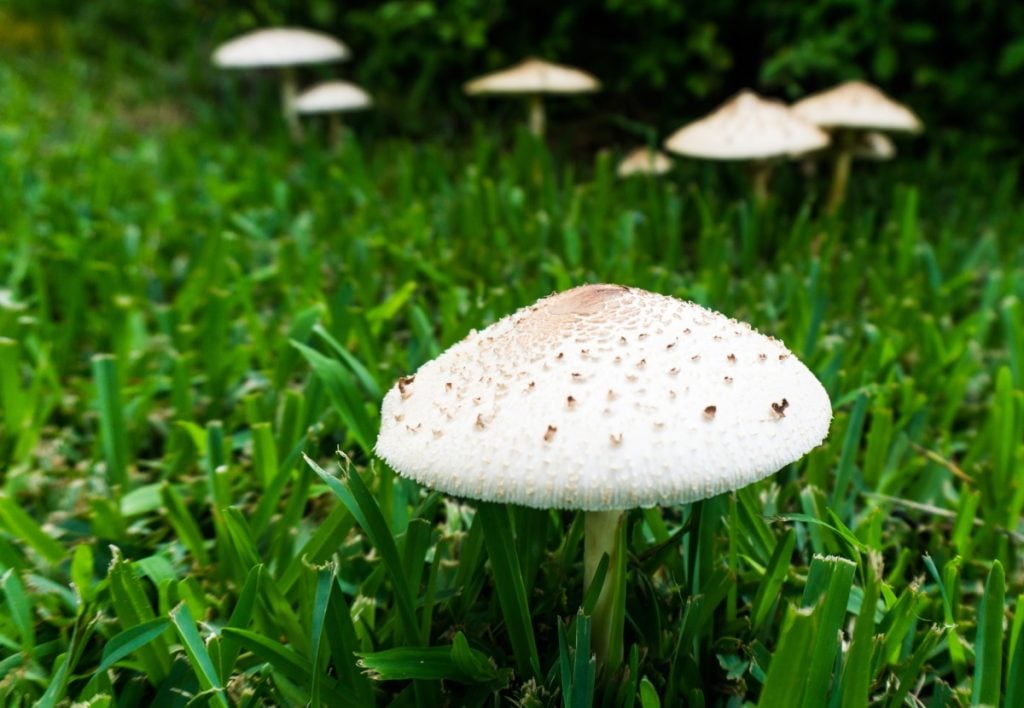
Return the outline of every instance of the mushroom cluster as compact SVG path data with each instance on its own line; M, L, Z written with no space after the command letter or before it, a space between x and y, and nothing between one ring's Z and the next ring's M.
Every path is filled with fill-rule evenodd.
M218 67L230 69L277 69L282 77L282 111L292 138L297 141L302 139L302 128L297 116L301 113L340 112L365 108L371 105L369 97L362 89L348 82L327 82L299 95L296 68L305 65L343 61L349 59L351 53L346 45L328 34L302 28L272 28L252 31L220 45L213 53L213 63Z
M760 200L767 196L770 171L774 161L807 153L824 148L829 142L829 136L811 123L799 117L781 102L762 98L752 91L744 90L704 118L683 126L666 140L665 147L672 152L691 157L714 160L747 161L751 166L754 195Z
M816 377L781 343L746 324L692 303L630 287L603 284L578 287L546 298L466 337L410 376L401 378L384 398L376 452L399 473L447 493L468 498L540 508L577 509L586 512L585 581L588 585L603 553L616 557L616 530L626 509L693 502L750 484L794 461L824 440L832 417L829 397ZM595 649L602 660L617 662L623 648L610 640L623 630L612 626L611 599L623 591L604 584L594 614Z
M794 104L793 112L806 120L831 132L833 137L834 163L833 176L826 208L829 212L836 210L844 200L853 156L864 155L865 141L869 147L867 154L878 159L886 159L896 152L891 143L879 145L879 140L888 141L880 132L920 132L923 126L920 120L910 109L887 96L878 88L862 81L849 81L826 91L811 95ZM871 150L869 141L874 141L875 149Z

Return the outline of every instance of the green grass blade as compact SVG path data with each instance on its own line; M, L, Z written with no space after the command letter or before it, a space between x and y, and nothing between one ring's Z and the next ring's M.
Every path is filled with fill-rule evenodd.
M120 632L104 644L101 662L95 673L101 673L112 667L119 661L136 652L164 634L170 625L170 621L166 618L160 617Z
M128 475L128 450L126 429L117 362L114 356L107 354L97 354L92 359L92 368L95 385L100 424L100 434L107 471L107 481L111 488L123 492L127 491Z
M495 585L519 672L525 676L541 677L540 663L525 589L511 531L511 525L507 509L504 505L482 502L477 505L477 514L482 524L485 544L491 564Z
M343 503L356 519L383 560L395 591L395 600L406 641L415 645L421 643L414 607L414 599L406 577L399 553L390 530L378 505L358 474L350 471L346 475L344 483L326 472L308 457L303 456L307 463Z
M13 499L4 493L0 491L0 527L10 533L13 538L21 540L46 561L51 564L57 564L65 558L66 552L63 546L49 534Z
M813 611L809 609L797 609L790 606L787 610L786 617L779 634L779 643L771 657L771 661L758 705L764 708L789 708L801 704L805 694L806 678L804 672L795 668L809 666L813 660L811 654L817 623Z
M177 631L190 662L191 667L197 678L201 687L211 696L216 704L227 708L228 704L223 685L191 614L187 603L180 603L170 614L171 621Z
M975 666L971 705L998 705L1000 700L1003 656L1003 618L1005 599L1005 578L1002 564L997 560L993 564L986 580L984 591L978 611L978 624L975 645Z

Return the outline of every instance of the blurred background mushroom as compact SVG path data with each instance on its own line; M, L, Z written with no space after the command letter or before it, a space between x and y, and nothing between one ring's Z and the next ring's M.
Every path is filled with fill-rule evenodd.
M776 160L803 154L824 148L829 142L829 136L809 122L797 116L780 101L764 99L751 90L744 90L707 116L684 126L671 135L664 143L669 152L700 159L749 162L753 192L759 202L767 197L771 166Z
M619 163L616 170L618 177L627 177L637 175L659 176L668 172L672 169L672 162L670 157L657 149L645 146L633 148Z
M282 92L282 112L293 140L301 140L302 132L294 104L298 89L295 66L325 63L345 60L350 57L350 50L337 39L324 33L301 28L271 28L252 31L233 39L215 48L212 59L216 66L228 69L276 69L280 71Z
M849 81L828 90L808 96L793 105L793 112L802 118L831 132L834 157L833 173L826 206L828 213L837 210L845 198L852 159L863 142L865 133L875 131L916 133L924 129L920 119L907 107L889 97L876 87L863 81Z
M301 93L294 101L297 114L306 115L327 114L330 138L335 144L340 140L343 128L340 114L348 112L365 110L373 106L372 97L360 87L348 81L334 80L320 83Z
M485 95L517 95L526 96L528 100L528 123L531 133L542 138L547 124L543 99L544 95L556 95L590 93L600 90L600 83L595 77L580 69L533 58L529 58L509 68L487 74L467 82L464 86L465 93L470 96Z

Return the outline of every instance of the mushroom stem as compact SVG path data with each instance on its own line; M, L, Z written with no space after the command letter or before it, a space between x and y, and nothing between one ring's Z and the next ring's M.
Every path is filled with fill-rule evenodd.
M603 585L593 610L592 619L592 643L598 662L611 672L617 669L622 660L625 616L625 556L623 552L625 526L622 522L624 515L622 510L585 511L584 576L584 593L588 590L603 554L608 553L609 561Z
M539 94L531 94L528 99L528 124L530 132L539 138L544 138L546 123L545 110L542 96Z
M303 133L300 121L295 108L295 100L298 93L298 86L295 71L292 67L283 67L282 72L282 107L283 115L292 139L297 143L303 139Z
M341 145L344 134L345 127L340 117L337 113L331 113L328 117L328 126L329 140L332 146L337 147Z
M765 202L769 195L769 185L771 170L771 164L766 160L757 160L751 163L751 173L752 189L755 200L759 204Z
M852 131L840 131L835 136L834 142L836 147L833 170L832 180L826 205L826 212L830 214L835 213L844 201L852 162L854 143Z

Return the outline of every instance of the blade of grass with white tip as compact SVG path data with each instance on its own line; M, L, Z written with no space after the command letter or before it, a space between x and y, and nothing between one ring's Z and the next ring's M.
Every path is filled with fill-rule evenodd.
M813 661L807 667L804 707L809 708L820 703L822 697L827 694L836 656L840 648L840 635L845 619L848 601L856 567L855 563L844 558L815 556L812 561L803 598L803 607L813 607L818 619L812 652Z
M421 643L414 607L414 599L404 572L404 567L393 537L375 500L357 473L353 471L348 471L343 482L326 472L307 456L303 456L306 462L339 499L355 518L381 557L391 580L401 625L406 642L416 645Z
M1000 697L1003 656L1003 618L1005 599L1005 577L1002 565L997 559L993 564L986 580L980 606L978 610L977 633L975 643L975 658L974 677L971 701L971 705L999 705Z
M130 564L121 557L120 551L115 548L108 575L109 586L114 612L124 630L153 621L156 617L150 605L145 591ZM159 685L170 672L170 645L163 637L159 637L137 651L140 662L144 668L147 679L155 685Z
M540 664L527 597L511 531L511 526L507 507L489 502L482 502L477 505L477 515L482 525L484 540L493 573L495 586L519 672L524 676L541 677Z
M222 683L201 636L187 604L183 602L171 611L171 622L176 630L187 655L193 672L198 680L200 685L217 705L227 708L228 704Z
M778 645L772 655L758 705L767 708L791 708L801 703L805 695L806 678L803 671L793 670L797 667L808 667L812 661L811 650L817 622L812 609L797 609L788 605L785 618L780 629Z
M907 696L920 677L922 668L929 657L942 638L945 632L943 628L933 625L927 632L903 667L897 673L898 688L892 692L887 703L887 708L898 708L903 705ZM997 702L986 705L998 705L998 693Z
M315 593L310 624L310 640L311 670L310 703L314 706L319 706L321 701L321 677L323 670L321 659L321 648L323 641L327 611L331 590L334 584L336 569L333 563L329 563L324 566L316 569Z

